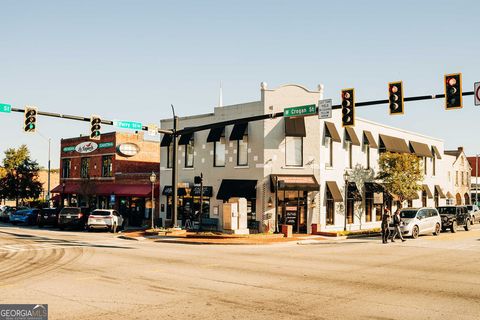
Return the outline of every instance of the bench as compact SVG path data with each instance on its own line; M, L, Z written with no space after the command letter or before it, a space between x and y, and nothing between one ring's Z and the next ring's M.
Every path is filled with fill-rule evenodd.
M201 228L208 227L208 230L212 230L213 227L215 231L218 230L218 225L219 219L217 218L202 218L201 221Z

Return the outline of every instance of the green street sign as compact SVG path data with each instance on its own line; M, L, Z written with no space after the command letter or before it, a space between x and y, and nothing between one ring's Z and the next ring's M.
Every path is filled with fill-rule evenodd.
M8 104L4 104L0 103L0 112L5 113L10 113L11 111L11 105Z
M114 126L115 126L122 129L137 130L142 130L142 123L138 122L126 121L114 120Z
M287 108L284 109L284 117L295 117L302 116L313 115L317 114L316 107L315 103L311 105L299 106Z

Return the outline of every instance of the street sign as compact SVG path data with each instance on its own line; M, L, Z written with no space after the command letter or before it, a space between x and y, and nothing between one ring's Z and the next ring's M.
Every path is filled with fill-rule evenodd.
M113 120L114 126L115 126L122 129L137 130L142 130L142 123L138 122L128 121Z
M332 117L332 99L327 99L323 100L319 100L318 104L319 114L318 112L319 118L320 119L327 119Z
M287 108L284 109L284 117L294 117L312 115L316 114L316 105L312 104L312 105L299 106Z
M1 104L0 102L0 112L5 113L10 113L11 111L11 105L7 104Z
M480 82L476 82L474 85L474 95L475 99L474 99L476 107L480 105Z
M150 136L156 136L158 132L158 126L155 124L149 124L147 127L147 134Z

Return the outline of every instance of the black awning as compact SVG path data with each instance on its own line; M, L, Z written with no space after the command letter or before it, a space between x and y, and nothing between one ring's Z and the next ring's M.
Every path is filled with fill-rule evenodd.
M182 134L179 140L179 145L185 145L189 144L189 143L192 139L194 137L194 133L192 132L190 133Z
M241 123L239 124L235 124L232 130L229 141L230 139L231 141L238 140L242 140L244 135L248 134L248 129L247 131L248 125L248 123Z
M172 186L164 186L164 188L162 194L166 196L171 196L173 195L173 191ZM186 189L184 188L178 188L177 191L177 195L180 196L185 196L186 194Z
M249 199L256 199L256 190L257 180L223 179L217 194L216 199L228 201L227 200L233 197L237 197Z
M173 139L173 135L168 134L164 134L163 138L162 138L160 146L162 147L166 147L170 146L171 143Z
M271 174L271 189L273 193L276 190L275 185L278 179L278 189L281 190L315 191L319 191L320 187L314 175L275 175Z
M218 142L222 136L224 132L225 127L219 127L210 129L207 139L207 142Z
M203 186L203 196L206 197L212 197L213 193L213 187L211 186ZM194 186L190 191L190 195L193 196L200 197L200 186Z
M299 117L297 118L284 118L285 124L285 136L298 137L306 137L306 132L304 119L303 117Z
M347 199L352 199L355 201L362 201L362 196L360 192L357 187L357 186L355 182L349 182L348 185Z

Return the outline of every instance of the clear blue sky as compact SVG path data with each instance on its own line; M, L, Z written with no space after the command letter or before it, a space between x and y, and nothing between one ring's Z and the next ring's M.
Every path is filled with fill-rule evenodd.
M325 85L325 95L338 103L340 89L355 87L357 101L386 98L386 89L388 81L403 80L406 96L443 93L443 74L462 71L465 92L473 90L473 83L480 80L480 28L479 24L480 2L473 1L306 1L9 1L0 0L1 23L0 34L0 101L19 107L29 104L38 106L40 110L88 116L97 114L109 119L134 120L147 123L171 116L170 104L174 104L179 115L190 115L212 111L218 100L219 82L223 82L224 105L258 100L260 83L265 80L271 88L288 83L298 83L314 90L319 82ZM464 109L446 112L443 108L443 100L408 103L405 117L389 117L386 105L358 109L358 116L444 139L448 148L465 147L468 154L480 153L476 131L480 107L474 106L472 97L464 97ZM27 144L41 165L46 166L47 142L39 135L27 135L22 132L22 114L0 114L0 159L6 148ZM53 140L52 158L54 166L58 166L60 138L76 136L89 131L88 124L41 117L38 122L39 132Z

